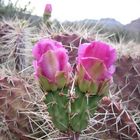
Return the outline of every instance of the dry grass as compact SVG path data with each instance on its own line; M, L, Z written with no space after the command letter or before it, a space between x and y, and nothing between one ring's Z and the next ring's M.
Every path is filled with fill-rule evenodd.
M140 44L138 44L132 41L129 42L124 44L125 43L113 44L114 48L116 48L117 52L118 59L122 57L123 56L130 57L134 59L139 58L140 56Z

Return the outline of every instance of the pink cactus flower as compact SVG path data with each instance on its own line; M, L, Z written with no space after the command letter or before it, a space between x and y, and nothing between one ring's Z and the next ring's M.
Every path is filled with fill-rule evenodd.
M86 83L88 87L91 86L91 82L94 83L100 83L111 79L113 72L114 74L115 69L113 65L116 59L116 52L114 48L113 48L109 45L103 42L97 41L92 41L94 42L82 44L80 45L78 50L77 65L77 71L79 79L80 84L81 82L81 87L83 87L83 84L86 85Z
M44 12L44 14L48 14L46 15L51 14L52 10L52 5L50 4L46 4Z
M33 55L35 59L33 63L35 71L35 75L37 79L44 78L48 81L46 82L50 84L55 84L57 88L57 86L61 88L68 82L71 70L71 67L68 61L68 59L67 50L63 47L61 43L58 42L51 39L43 39L36 43L32 51Z

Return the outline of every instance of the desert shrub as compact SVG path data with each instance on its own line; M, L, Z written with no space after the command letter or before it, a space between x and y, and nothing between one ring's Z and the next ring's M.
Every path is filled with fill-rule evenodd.
M0 19L4 18L2 17L7 18L11 18L15 17L22 18L27 18L31 15L31 11L29 10L28 9L29 4L30 6L30 2L27 3L24 8L19 7L17 6L18 2L18 0L14 3L13 4L11 0L10 0L6 3L5 4L4 0L0 0Z

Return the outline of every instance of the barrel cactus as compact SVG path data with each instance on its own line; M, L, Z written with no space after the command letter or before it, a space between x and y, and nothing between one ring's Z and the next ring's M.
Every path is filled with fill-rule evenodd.
M14 21L12 20L6 20L1 21L0 28L0 50L1 48L0 57L0 63L8 63L11 68L17 70L18 72L21 71L27 67L29 62L27 61L30 60L26 57L29 52L29 48L31 45L30 38L32 37L32 33L30 32L34 29L28 24L30 24L28 21L24 20L15 19ZM28 53L27 51L28 48Z

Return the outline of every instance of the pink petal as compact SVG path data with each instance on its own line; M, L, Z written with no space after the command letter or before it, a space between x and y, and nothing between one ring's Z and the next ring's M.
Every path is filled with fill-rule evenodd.
M52 5L50 4L46 4L44 12L47 14L51 13L52 11Z
M83 43L85 44L81 44L78 49L78 59L77 57L78 61L77 59L78 63L83 56L84 56L85 52L85 51L90 44L88 43Z
M115 71L115 67L112 65L107 71L105 75L106 78L109 79L110 79Z
M43 75L49 79L49 80L54 82L55 80L55 75L58 70L59 72L59 62L58 60L55 52L51 50L49 50L49 51L42 55L38 65L39 65L39 66L41 69Z
M36 60L33 61L33 66L35 70L34 74L36 79L38 79L39 75L40 69L38 65Z
M69 62L68 62L65 67L64 70L66 73L71 73L72 72L72 68Z
M59 48L63 48L62 44L58 42L51 39L44 39L40 40L38 43L37 42L33 48L32 52L34 57L38 60L39 60L41 56L49 50L55 50Z
M103 42L97 41L95 41L90 44L91 45L85 44L81 45L78 51L78 55L80 58L85 57L91 57L98 58L104 61L104 62L108 69L112 64L112 62L113 64L116 58L116 54L115 49L114 49L107 44Z
M62 48L61 48L59 49L58 49L55 51L57 56L57 58L59 62L59 69L60 71L64 71L66 66L68 62L68 56L66 52L66 49Z
M68 57L66 49L62 48L58 49L55 51L59 62L59 71L63 71L64 72L67 79L71 78L70 77L70 73L72 72L72 68L69 62L68 61Z
M35 44L35 45L32 50L33 56L38 60L41 56L41 52L39 44Z
M100 79L101 76L105 73L106 73L107 70L105 65L104 65L103 61L97 58L89 57L87 58L85 58L81 59L81 63L85 69L86 71L87 77L91 77L92 80L96 80Z

